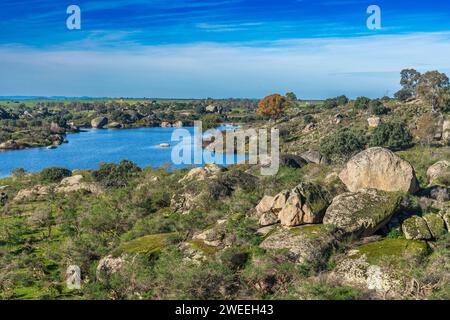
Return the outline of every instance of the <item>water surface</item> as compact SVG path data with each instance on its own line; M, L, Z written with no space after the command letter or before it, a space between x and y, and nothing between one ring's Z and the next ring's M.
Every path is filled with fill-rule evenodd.
M130 160L142 167L150 166L156 168L162 166L169 166L173 168L184 168L192 165L173 165L171 158L171 150L178 142L171 142L171 136L175 128L150 128L110 130L88 130L78 133L68 134L66 138L70 143L60 145L57 149L38 148L23 150L0 152L0 177L10 176L12 169L23 168L30 172L37 172L47 167L58 166L70 169L97 169L100 162L110 162L117 163L125 159ZM163 148L158 145L162 143L170 143L170 148ZM239 161L245 158L244 156L236 156L233 162ZM184 128L193 134L194 127L186 127Z

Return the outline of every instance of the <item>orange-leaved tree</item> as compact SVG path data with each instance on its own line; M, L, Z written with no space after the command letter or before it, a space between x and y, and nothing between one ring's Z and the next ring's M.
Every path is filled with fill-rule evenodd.
M257 108L256 113L260 115L267 116L271 118L275 119L283 115L285 111L287 103L287 99L279 94L274 94L267 96L260 101Z

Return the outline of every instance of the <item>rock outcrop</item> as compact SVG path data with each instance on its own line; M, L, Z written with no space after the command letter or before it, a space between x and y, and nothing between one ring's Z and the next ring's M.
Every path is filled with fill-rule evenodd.
M55 189L56 194L57 193L65 193L74 192L80 190L85 190L91 193L95 194L99 194L103 192L102 188L96 184L92 183L83 182L83 176L81 175L73 175L75 176L68 177L63 179L60 183Z
M304 263L309 262L313 263L327 259L333 248L339 240L340 234L335 227L324 225L306 225L288 229L279 228L271 233L260 245L261 248L272 251L287 250L286 254L289 259L297 263Z
M381 121L381 118L379 117L374 117L376 116L372 117L371 117L367 119L368 124L369 128L376 128L380 125Z
M52 189L48 186L38 185L34 186L35 187L20 190L16 195L14 198L14 201L18 201L27 200L34 197L38 198L40 197L44 197L49 195Z
M327 158L326 157L321 155L318 151L312 150L308 150L301 153L300 156L308 162L318 164L326 164L329 162Z
M430 185L440 182L440 180L443 180L450 181L450 161L444 160L440 161L439 161L428 168L427 173L427 177Z
M256 207L256 210L259 220L261 226L271 225L280 221L283 226L292 227L304 224L314 224L322 222L322 218L329 203L325 192L317 185L310 183L302 183L289 191L285 191L281 192L274 197L265 196Z
M402 231L406 239L411 240L432 240L432 235L425 220L421 217L417 216L412 216L404 221L402 224Z
M410 163L402 159L389 150L380 147L376 147L365 150L351 158L347 164L345 169L341 172L339 176L342 181L347 187L349 191L356 192L362 189L376 189L389 192L398 191L413 193L417 192L419 187L414 170Z
M366 237L371 235L388 223L400 204L401 196L397 193L390 193L372 189L367 189L357 192L353 192L341 194L334 198L331 204L326 211L323 223L328 224L335 225L346 233L360 237Z
M96 117L98 118L94 118L91 122L91 126L92 128L101 129L108 124L108 118L104 117Z
M447 233L446 226L444 219L439 215L434 213L431 213L424 215L423 218L425 221L431 234L434 239L438 239Z
M433 213L428 213L422 217L418 216L413 216L403 221L402 226L402 230L404 235L406 239L413 240L425 240L438 239L447 233L446 226L446 216Z
M199 167L191 169L183 178L179 180L179 183L184 183L192 181L203 181L209 178L217 177L219 173L226 171L227 169L223 167L213 164L208 164L203 167Z
M17 141L13 140L9 140L0 144L0 150L15 150L24 149L28 146L18 143Z
M360 285L370 290L374 290L382 296L403 296L411 281L406 275L409 270L405 270L401 261L405 260L410 261L418 261L426 255L428 251L427 245L425 242L400 239L384 239L384 240L368 243L347 252L347 254L338 261L333 273L337 280L350 285Z
M113 257L112 255L108 255L100 259L100 260L97 266L96 273L97 278L101 279L102 278L102 274L106 274L108 275L116 273L120 271L123 267L125 263L125 259L121 256L117 257Z

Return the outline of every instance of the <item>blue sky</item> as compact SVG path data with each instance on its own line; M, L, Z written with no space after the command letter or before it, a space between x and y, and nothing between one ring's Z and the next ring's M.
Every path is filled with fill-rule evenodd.
M373 97L393 93L398 87L399 70L406 67L414 67L420 70L435 69L450 73L450 2L439 0L416 1L396 0L281 0L277 1L257 0L123 0L97 1L89 0L54 1L46 0L2 0L0 12L0 84L0 95L38 95L156 97L194 98L259 97L275 92L295 91L300 98L317 99L345 93L351 97L365 95ZM81 8L82 29L69 31L66 27L66 7L74 3ZM382 29L373 31L366 28L367 6L377 4L382 9Z

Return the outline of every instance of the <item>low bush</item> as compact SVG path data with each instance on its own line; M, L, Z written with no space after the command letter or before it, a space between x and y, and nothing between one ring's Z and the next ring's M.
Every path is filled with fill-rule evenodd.
M69 170L65 168L59 167L48 167L50 168L45 168L40 174L41 178L44 182L55 183L59 182L64 178L72 176L72 172Z
M94 180L99 183L105 187L123 187L127 185L132 177L142 170L136 164L131 161L127 160L122 160L119 164L109 163L102 163L98 171L94 171L92 175Z
M412 137L407 127L402 123L382 123L374 130L371 136L369 144L371 147L380 146L396 151L402 150L408 148L412 146Z
M336 163L343 162L347 160L355 154L364 149L366 144L366 138L364 133L360 131L352 130L345 128L339 130L335 133L322 139L320 143L319 147L321 154L325 156L332 161Z

